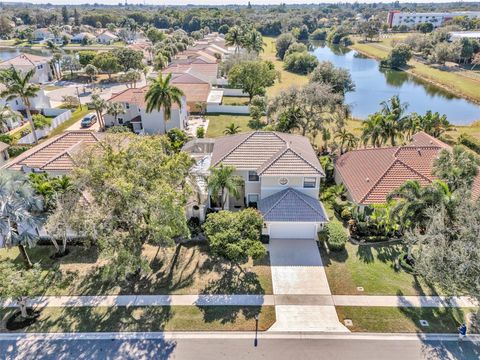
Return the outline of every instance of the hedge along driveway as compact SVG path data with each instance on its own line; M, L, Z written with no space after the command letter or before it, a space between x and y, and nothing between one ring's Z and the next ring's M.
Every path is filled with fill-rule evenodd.
M337 252L333 251L327 254L325 250L321 248L321 254L332 293L338 295L439 295L433 287L429 286L422 280L403 270L395 271L394 260L403 252L403 245L362 245L358 246L347 242L345 250ZM356 287L363 287L364 291L358 291Z

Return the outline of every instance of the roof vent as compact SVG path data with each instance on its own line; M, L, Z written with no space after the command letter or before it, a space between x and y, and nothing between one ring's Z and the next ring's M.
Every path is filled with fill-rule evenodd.
M370 180L367 176L366 181L367 182L371 181Z
M422 154L421 155L421 151L418 147L417 150L417 152L420 157Z

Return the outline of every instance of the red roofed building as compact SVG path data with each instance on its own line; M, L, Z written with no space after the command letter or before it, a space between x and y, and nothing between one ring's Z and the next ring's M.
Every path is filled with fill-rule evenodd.
M423 132L419 132L413 136L411 144L405 146L361 149L350 151L339 157L335 164L335 179L337 183L343 183L346 188L349 200L359 205L366 205L384 203L388 195L408 180L416 180L423 186L427 186L436 178L432 173L433 163L442 149L450 149L450 146L435 138ZM476 195L480 194L480 176L477 176L473 185L472 192Z

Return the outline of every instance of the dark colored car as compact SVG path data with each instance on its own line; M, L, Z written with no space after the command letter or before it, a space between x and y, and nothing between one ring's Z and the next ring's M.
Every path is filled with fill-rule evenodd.
M81 128L88 128L90 127L97 122L97 116L94 114L90 114L86 116L81 120Z

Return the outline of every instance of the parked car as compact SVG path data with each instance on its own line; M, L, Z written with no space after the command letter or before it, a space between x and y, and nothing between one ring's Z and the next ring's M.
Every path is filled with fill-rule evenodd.
M86 116L81 120L81 128L88 128L90 127L97 122L97 116L94 114L90 114Z

